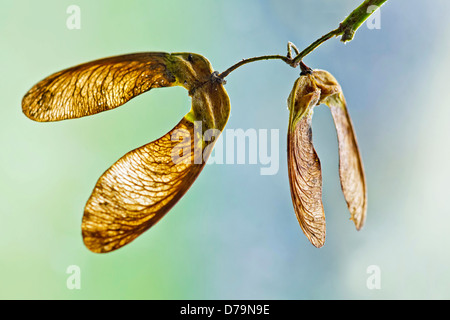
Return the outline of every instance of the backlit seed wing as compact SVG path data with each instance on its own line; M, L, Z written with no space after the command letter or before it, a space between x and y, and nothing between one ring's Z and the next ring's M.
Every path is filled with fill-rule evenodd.
M319 159L313 145L312 138L311 124L313 109L319 100L320 92L314 84L310 75L305 75L300 77L296 82L289 98L288 103L290 111L290 116L288 132L288 170L291 194L292 200L297 218L302 229L309 240L314 246L319 247L324 245L326 232L324 211L322 201L322 180L321 167Z
M364 224L367 208L367 190L364 170L363 165L351 119L347 109L345 99L341 89L335 78L328 72L320 70L315 70L314 73L317 85L321 88L322 93L320 103L324 103L330 108L337 132L339 151L339 171L342 189L353 221L357 229L360 230Z
M107 252L117 249L133 240L160 220L176 203L185 193L195 180L203 168L204 162L198 164L194 163L195 152L201 155L203 150L201 140L195 146L194 137L194 124L184 117L174 129L159 139L128 153L119 160L100 177L86 205L82 223L82 232L85 245L93 252Z
M88 248L95 252L107 252L117 249L130 242L161 219L187 191L200 173L228 119L230 111L230 102L221 80L213 72L211 65L207 59L200 55L192 53L172 53L151 52L125 55L102 59L76 66L51 75L34 86L24 97L22 103L23 112L30 118L37 121L54 121L82 117L118 107L141 93L157 87L182 86L186 88L192 98L191 110L178 124L175 128L161 138L128 153L120 159L100 177L86 205L82 223L83 240Z
M25 115L34 121L55 121L83 117L118 107L136 96L153 88L170 86L175 85L176 78L167 70L167 61L170 54L161 52L148 52L116 56L97 60L79 65L56 73L39 82L28 91L22 101L22 109Z
M352 123L343 98L328 103L330 107L336 128L339 148L339 170L342 189L353 221L357 229L360 230L364 224L366 216L367 206L367 190L363 165ZM332 102L339 102L335 104Z
M192 98L192 107L190 112L168 133L159 139L130 152L120 159L100 177L85 208L82 224L82 232L85 245L92 251L100 253L115 250L130 242L159 221L176 203L186 192L201 172L216 140L222 131L228 119L230 110L230 102L223 85L210 77L212 71L207 68L206 61L195 56L188 59L197 61L194 65L195 79L200 79L201 86L190 87L191 80L186 82ZM183 55L178 55L173 58L180 69L184 64ZM186 76L186 71L176 77ZM214 138L210 138L212 130Z

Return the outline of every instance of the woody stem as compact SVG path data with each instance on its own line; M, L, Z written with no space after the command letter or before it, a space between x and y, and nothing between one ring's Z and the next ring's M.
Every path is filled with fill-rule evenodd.
M218 77L222 78L222 79L229 75L231 72L243 65L253 62L263 60L269 60L278 59L282 60L288 64L291 64L292 59L289 58L285 56L277 55L265 55L267 56L262 56L245 59L242 60L232 66L223 72L218 75Z
M305 72L307 67L302 63L303 58L313 51L324 42L336 36L341 36L341 41L346 42L352 40L356 31L373 12L388 0L365 0L362 4L352 11L346 19L340 23L339 27L327 33L309 45L309 46L292 58L290 48L293 47L297 51L294 45L288 42L288 52L287 56L277 55L270 55L255 57L247 59L243 59L217 76L223 79L236 69L243 65L253 62L263 60L269 60L278 59L282 60L292 67L296 67L300 64L303 73Z

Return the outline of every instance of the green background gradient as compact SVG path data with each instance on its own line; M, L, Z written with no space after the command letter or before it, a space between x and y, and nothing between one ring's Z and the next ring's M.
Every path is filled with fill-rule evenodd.
M51 73L84 62L113 55L144 51L195 52L208 57L216 71L222 71L241 59L266 54L285 54L287 41L292 41L301 49L339 24L361 1L292 0L252 1L10 1L1 1L0 20L1 62L0 155L0 299L428 299L450 299L449 244L450 207L448 203L450 170L448 85L450 44L449 30L450 22L445 15L450 9L449 1L388 1L381 11L381 29L360 28L353 41L346 44L332 38L304 60L307 65L330 71L342 85L358 138L366 170L369 194L368 215L364 229L357 233L351 220L339 185L336 134L329 110L324 105L316 108L313 124L314 141L323 165L323 198L327 222L327 239L324 247L317 249L311 245L301 231L292 207L286 165L287 97L299 72L280 61L256 62L238 69L228 76L226 87L230 97L232 110L227 129L279 129L279 170L276 175L261 176L259 164L208 165L189 191L161 222L129 245L106 255L93 254L83 246L80 226L84 206L99 176L126 152L158 138L171 129L190 108L190 99L183 88L158 89L137 97L121 108L82 119L50 123L36 123L26 118L21 112L21 99L31 86ZM81 30L69 30L66 26L67 6L77 4L81 10ZM69 290L66 285L69 265L78 265L81 271L81 289ZM367 287L367 267L377 265L381 271L381 288L372 290Z

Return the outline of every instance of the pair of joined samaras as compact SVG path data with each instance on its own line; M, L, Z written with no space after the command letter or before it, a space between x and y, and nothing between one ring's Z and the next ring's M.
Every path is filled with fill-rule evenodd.
M85 245L93 252L110 252L129 243L160 220L186 192L200 173L211 152L215 139L202 139L206 130L215 129L220 133L228 120L230 109L229 99L221 80L213 76L213 70L208 60L200 55L188 53L178 53L150 52L117 56L98 60L76 66L51 75L33 86L24 97L22 103L23 112L30 118L37 121L55 121L86 116L115 108L125 103L134 97L153 88L177 86L186 87L192 99L191 109L172 130L157 140L127 153L106 171L99 179L85 207L82 223L82 234ZM174 149L183 153L174 157Z
M367 194L365 178L362 162L351 120L347 110L344 96L341 87L333 76L325 70L314 70L297 78L288 100L288 105L290 112L288 135L288 167L291 195L296 215L303 231L311 243L318 248L324 245L326 232L324 211L322 201L322 178L320 161L313 146L311 125L314 107L323 103L330 108L337 132L339 155L339 172L342 190L354 223L358 231L363 226L366 215L367 203Z

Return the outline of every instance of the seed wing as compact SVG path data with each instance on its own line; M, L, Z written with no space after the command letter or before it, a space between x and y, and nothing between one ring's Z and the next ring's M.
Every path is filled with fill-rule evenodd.
M196 152L201 154L203 150L201 140L196 143L194 138L194 124L184 117L173 129L161 138L128 153L120 159L100 177L86 205L82 223L82 232L85 245L93 252L108 252L119 248L133 240L156 223L171 209L190 187L204 167L204 161L196 165L194 159Z
M358 146L351 119L348 112L343 99L339 99L338 103L328 102L336 128L339 148L339 172L342 190L351 214L351 218L358 230L360 230L364 224L366 216L367 206L367 189L364 170L361 157Z
M22 101L22 109L25 115L34 121L56 121L81 117L98 113L118 107L136 96L153 88L171 86L175 84L176 79L167 69L167 59L169 54L161 52L148 52L116 56L97 60L79 65L53 74L34 85L25 95Z
M335 125L337 133L339 153L339 172L342 190L351 214L351 218L358 230L360 230L364 224L366 216L367 206L367 188L363 164L352 122L348 112L345 99L341 88L336 80L331 74L326 71L320 70L314 70L316 84L322 90L320 103L324 103L330 108Z
M319 247L323 246L326 234L325 217L322 201L322 177L320 161L313 145L312 136L311 123L314 107L318 102L320 91L315 87L313 82L309 75L298 78L295 84L288 101L290 112L290 118L288 132L288 170L291 194L294 209L301 228L309 240L314 246Z

